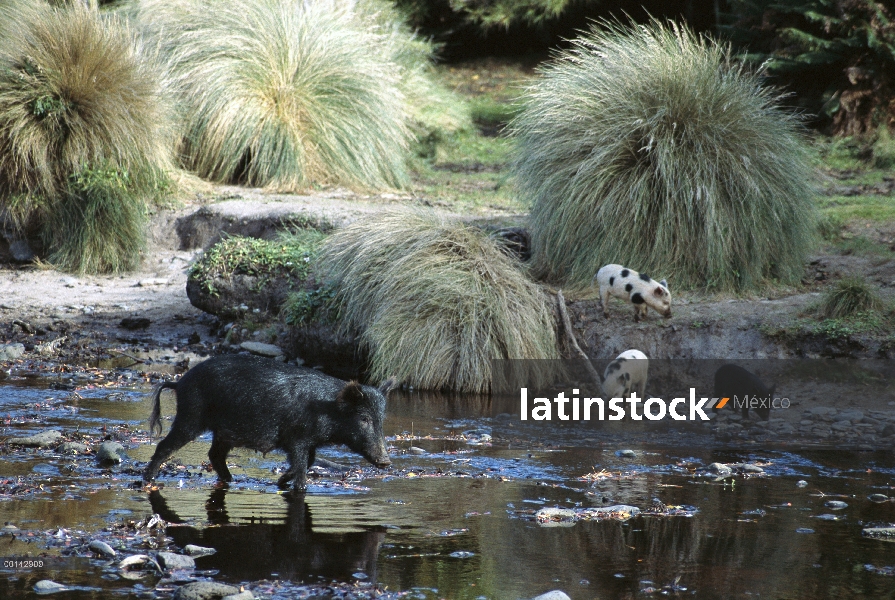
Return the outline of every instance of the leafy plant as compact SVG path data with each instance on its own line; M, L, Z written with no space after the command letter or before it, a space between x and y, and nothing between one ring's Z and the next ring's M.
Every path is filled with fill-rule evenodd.
M520 195L530 204L534 273L551 281L586 286L602 264L619 263L669 279L673 288L703 287L719 290L748 290L772 279L788 283L800 279L805 254L815 245L816 221L811 163L798 118L781 107L779 92L763 86L761 75L738 64L729 49L677 25L653 22L648 26L629 27L604 21L540 69L541 77L528 87L522 111L510 126L519 146L514 170Z
M860 313L878 313L886 306L879 295L867 281L860 277L846 277L836 282L824 295L818 307L819 315L829 319L852 317Z
M770 75L797 92L797 99L809 112L828 118L834 133L846 135L872 134L879 125L895 127L895 29L895 8L891 3L878 0L732 0L730 4L730 23L726 30L733 40L750 50L750 57L757 62L764 62Z

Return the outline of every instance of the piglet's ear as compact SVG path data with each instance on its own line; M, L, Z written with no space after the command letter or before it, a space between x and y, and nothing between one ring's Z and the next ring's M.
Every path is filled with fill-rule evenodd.
M653 293L655 296L660 297L664 296L667 292L661 287L656 286L658 287L654 288Z
M668 286L668 285L665 279L664 279L659 282L663 287L667 288Z
M355 381L351 381L344 386L336 396L336 401L341 403L356 404L364 400L364 393L360 384Z
M380 385L378 389L386 397L390 391L396 387L397 383L396 377L392 376L387 380Z

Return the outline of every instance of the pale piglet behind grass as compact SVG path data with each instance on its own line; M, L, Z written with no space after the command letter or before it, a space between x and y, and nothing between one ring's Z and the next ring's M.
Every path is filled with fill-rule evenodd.
M608 301L610 295L626 300L634 306L634 320L639 321L647 315L647 307L652 308L666 318L671 318L671 295L665 280L658 282L646 275L616 264L609 264L601 268L594 277L599 286L599 290L604 316L609 318Z

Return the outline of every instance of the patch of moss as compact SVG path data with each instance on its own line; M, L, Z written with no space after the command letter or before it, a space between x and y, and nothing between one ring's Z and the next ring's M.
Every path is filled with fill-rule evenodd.
M259 278L256 288L260 289L271 279L277 277L288 277L294 280L303 281L309 277L321 243L326 235L314 229L304 229L285 235L274 241L238 236L228 236L208 250L192 267L189 276L199 281L204 291L212 295L216 294L213 283L216 277L231 277L238 274L251 275Z
M332 302L335 294L333 289L327 285L309 290L302 290L291 293L280 312L288 326L299 326L308 324L315 321L333 321L334 313Z

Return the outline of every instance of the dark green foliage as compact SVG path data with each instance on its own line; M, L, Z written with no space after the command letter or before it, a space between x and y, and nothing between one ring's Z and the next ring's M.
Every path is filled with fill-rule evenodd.
M824 318L833 319L853 317L862 313L879 313L885 306L879 295L867 281L860 277L847 277L836 282L824 295L819 306L819 312Z
M730 26L724 29L734 42L746 47L756 62L766 62L768 73L776 77L778 82L797 92L797 102L809 111L829 120L834 132L846 135L861 135L874 132L880 124L895 128L895 4L879 0L731 0Z
M726 48L675 25L653 22L650 26L633 28L606 23L580 38L541 70L542 77L528 88L522 113L510 124L519 147L515 170L520 195L530 203L534 273L565 285L587 285L600 266L613 262L669 280L672 289L699 287L722 290L752 290L770 280L794 282L801 278L803 259L815 242L816 222L809 152L802 139L799 120L780 106L778 92L762 86L762 77L739 66Z

